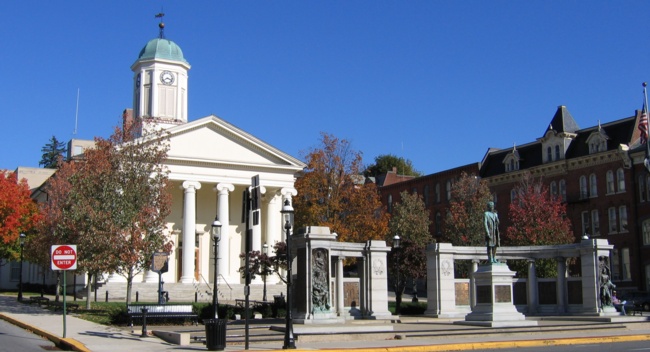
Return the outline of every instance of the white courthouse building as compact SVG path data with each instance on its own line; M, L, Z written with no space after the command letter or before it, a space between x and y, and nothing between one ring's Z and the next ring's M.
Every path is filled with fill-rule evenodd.
M265 243L272 249L274 242L285 241L280 211L284 200L296 195L294 183L306 164L216 116L212 115L189 121L187 114L190 63L186 60L180 47L172 41L165 38L161 37L150 40L142 49L131 67L133 74L133 109L124 110L124 119L141 119L143 123L142 135L159 126L169 131L170 147L166 164L172 184L172 209L168 219L168 235L174 245L169 261L169 271L161 276L165 283L197 284L213 281L213 243L210 234L211 225L216 215L223 225L218 257L219 284L226 283L237 285L243 283L239 269L242 262L239 255L245 251L245 225L242 221L243 192L250 187L252 177L259 176L262 196L260 225L253 230L252 250L261 250ZM88 141L71 140L68 152L73 155L83 152L84 147L88 147ZM144 282L158 283L158 274L145 271L133 283ZM23 272L23 282L42 283L42 274L29 275L27 266ZM104 274L107 282L126 282L123 277ZM269 276L268 283L278 282L274 277ZM78 285L84 280L79 275ZM17 282L8 286L16 288Z

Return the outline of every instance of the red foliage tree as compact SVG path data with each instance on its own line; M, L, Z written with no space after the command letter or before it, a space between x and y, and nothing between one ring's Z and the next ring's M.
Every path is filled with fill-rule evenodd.
M0 172L0 266L4 260L12 260L18 258L18 253L19 245L18 240L20 233L28 234L33 230L40 217L37 205L33 202L30 196L30 189L25 179L18 181L16 173L10 173Z

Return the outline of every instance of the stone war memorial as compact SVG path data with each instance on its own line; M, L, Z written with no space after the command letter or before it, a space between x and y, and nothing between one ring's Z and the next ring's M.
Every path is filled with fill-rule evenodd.
M438 243L429 245L427 249L427 296L428 308L425 314L432 317L457 318L466 318L463 323L490 326L523 326L525 315L533 316L552 315L556 316L571 315L598 317L618 315L615 309L604 299L609 291L609 254L613 247L606 239L582 239L580 243L560 245L538 246L502 247L498 248L498 262L479 265L479 261L486 259L484 247L458 247L448 243ZM557 278L539 279L536 275L535 263L536 259L554 259L557 264ZM454 264L455 260L469 260L472 264L470 279L455 279ZM528 278L514 278L515 273L508 268L507 260L526 260L528 264ZM574 257L579 263L581 275L569 277L567 273L567 261Z

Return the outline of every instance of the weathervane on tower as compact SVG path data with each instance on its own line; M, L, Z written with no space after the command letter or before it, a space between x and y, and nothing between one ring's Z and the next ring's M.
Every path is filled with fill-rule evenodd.
M162 12L161 12L157 14L156 13L155 18L160 18L159 29L159 37L160 39L164 39L164 27L165 25L163 21L163 18L165 14Z

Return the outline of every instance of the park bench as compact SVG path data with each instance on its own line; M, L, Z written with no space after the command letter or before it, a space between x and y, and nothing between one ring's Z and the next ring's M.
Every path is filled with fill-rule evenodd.
M262 308L266 305L270 305L274 302L265 301L253 300L249 300L249 306L253 309L258 309ZM235 302L237 307L244 308L245 306L245 299L236 299Z
M626 309L629 315L630 311L634 317L637 313L642 316L643 316L643 313L644 309L643 304L634 304L630 306L626 306Z
M55 302L50 302L49 305L51 307L56 311L64 309L63 308L63 302L59 302L53 301ZM78 310L79 306L79 304L73 303L66 303L66 307L67 311L74 310Z
M45 297L35 296L30 296L28 301L30 304L35 303L36 303L40 306L41 305L48 305L49 301L49 298Z
M127 313L129 317L129 326L133 327L133 319L143 319L144 315L143 309L147 308L146 317L148 319L174 318L191 319L195 325L198 325L198 316L193 311L193 306L190 304L127 304Z

